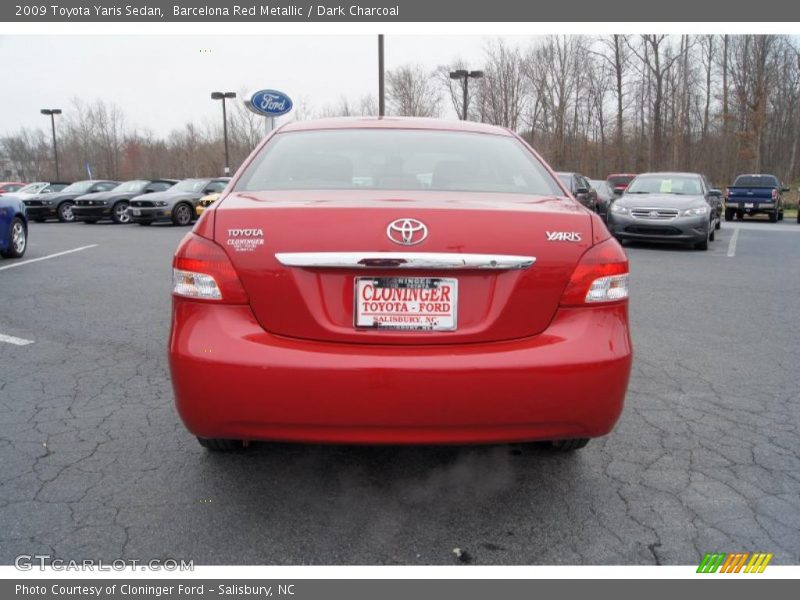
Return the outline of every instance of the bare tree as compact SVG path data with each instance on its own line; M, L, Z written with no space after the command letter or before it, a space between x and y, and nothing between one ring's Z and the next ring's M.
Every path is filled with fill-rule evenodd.
M386 78L387 83L386 94L390 113L401 116L424 117L436 117L440 115L441 96L436 81L436 74L428 71L420 65L405 65L389 71Z

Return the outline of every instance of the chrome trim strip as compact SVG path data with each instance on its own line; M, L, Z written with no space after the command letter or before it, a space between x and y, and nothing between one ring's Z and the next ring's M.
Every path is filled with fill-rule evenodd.
M514 270L527 269L535 263L537 257L510 255L443 253L408 252L301 252L299 253L276 253L275 257L283 266L317 268L343 268L432 269L473 269Z

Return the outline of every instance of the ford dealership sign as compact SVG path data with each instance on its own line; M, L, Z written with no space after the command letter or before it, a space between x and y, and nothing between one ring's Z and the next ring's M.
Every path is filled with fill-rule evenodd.
M274 117L284 115L291 111L293 104L292 100L285 93L275 90L266 89L255 92L251 98L251 105L254 110L264 115Z

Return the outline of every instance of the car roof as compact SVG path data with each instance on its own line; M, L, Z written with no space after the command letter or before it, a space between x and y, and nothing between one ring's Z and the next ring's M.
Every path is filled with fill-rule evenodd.
M503 127L478 122L412 117L339 117L290 122L279 129L279 133L288 132L339 129L414 129L444 131L455 131L492 134L496 135L513 136L513 134Z

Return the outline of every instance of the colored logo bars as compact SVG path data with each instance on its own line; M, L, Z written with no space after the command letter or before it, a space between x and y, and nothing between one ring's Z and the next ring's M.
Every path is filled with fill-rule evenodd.
M696 573L737 573L741 572L746 573L763 573L769 563L773 557L773 553L744 553L706 553L697 569Z

